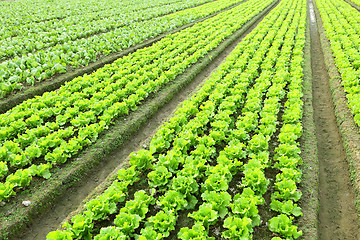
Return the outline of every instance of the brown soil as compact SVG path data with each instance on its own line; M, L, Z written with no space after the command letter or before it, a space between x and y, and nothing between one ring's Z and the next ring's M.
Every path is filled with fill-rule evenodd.
M314 119L313 99L312 92L312 79L310 45L311 40L310 35L310 24L309 17L310 19L309 9L307 9L306 40L304 50L304 68L303 91L304 95L302 99L304 103L303 108L303 116L302 120L303 130L303 134L300 140L301 154L303 162L301 169L303 174L301 183L299 185L302 195L299 204L304 215L298 219L297 223L299 227L303 232L302 239L311 240L318 240L318 212L319 200L318 193L319 171L319 164L317 154L317 147L316 134Z
M341 240L350 239L358 239L358 228L357 213L355 207L355 195L350 180L349 167L347 162L342 140L338 128L334 111L334 106L329 84L329 76L325 64L319 36L313 4L311 0L309 1L310 15L311 53L311 58L313 78L313 93L314 121L315 121L319 163L319 239L332 239Z

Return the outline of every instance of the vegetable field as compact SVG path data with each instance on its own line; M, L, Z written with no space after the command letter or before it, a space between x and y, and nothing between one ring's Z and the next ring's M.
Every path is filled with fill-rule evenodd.
M179 239L183 240L248 239L262 240L299 239L360 239L359 225L360 177L360 3L355 0L158 0L143 1L115 0L86 1L72 0L16 0L0 2L0 192L0 239L40 239L57 240L80 239L129 239L144 240Z

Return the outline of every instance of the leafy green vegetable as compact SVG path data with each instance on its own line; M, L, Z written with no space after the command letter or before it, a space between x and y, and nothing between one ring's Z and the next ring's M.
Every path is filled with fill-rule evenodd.
M178 236L181 240L213 240L216 238L212 237L208 237L207 235L207 231L206 231L204 226L200 223L195 223L193 227L190 229L187 227L180 229Z
M283 214L280 215L269 220L269 229L273 232L278 233L287 238L288 239L296 239L302 236L302 231L297 231L297 227L293 225L292 224L292 217L289 217Z
M122 232L127 235L131 235L139 226L140 224L141 218L139 215L127 213L125 212L120 212L120 214L118 214L114 221L114 223L120 230Z
M139 170L145 170L149 168L152 168L152 163L153 157L149 151L142 149L137 152L138 153L133 153L130 155L130 159L129 163L133 166L134 166Z
M250 239L252 238L251 219L247 218L229 217L225 219L224 224L224 228L229 229L225 231L224 231L222 235L222 237L223 237L227 239L241 240L246 239Z
M111 227L102 228L99 234L95 236L94 240L124 240L128 239L126 235L123 234L119 228L111 226Z
M213 208L213 210L217 211L219 216L223 219L226 215L228 213L228 209L227 207L229 206L231 199L231 195L226 192L219 192L211 191L212 192L205 191L201 196L203 200L211 204Z
M193 213L189 213L188 216L189 217L193 218L195 221L200 222L208 229L209 225L214 223L217 221L218 215L216 211L212 209L214 208L211 203L205 203L201 205L200 204L199 210Z
M169 182L169 179L172 175L172 173L168 171L168 170L166 167L162 166L155 166L155 170L150 172L148 175L149 180L148 182L150 187L160 187L160 188L165 185Z
M277 200L273 200L270 205L271 209L278 212L288 215L293 215L296 217L302 216L301 208L296 204L293 203L293 201L289 200L282 202L281 202Z
M171 231L175 229L176 218L175 214L171 211L161 211L156 214L156 215L149 218L147 223L145 224L148 226L152 226L155 230L160 232L161 233L163 237L168 237Z

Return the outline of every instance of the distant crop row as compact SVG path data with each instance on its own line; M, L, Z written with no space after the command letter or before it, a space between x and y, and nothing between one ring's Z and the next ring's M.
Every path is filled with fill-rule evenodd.
M326 35L330 41L332 51L335 58L335 62L341 75L342 82L347 98L350 109L354 116L354 119L358 126L360 126L360 12L355 9L345 2L337 0L331 0L327 1L321 0L317 0L316 2L320 12L324 27L326 31Z
M188 8L196 6L202 3L210 2L210 0L197 1L191 0L167 4L159 4L159 6L150 6L142 10L139 5L134 5L124 6L120 9L112 9L105 11L85 14L70 18L66 18L59 21L46 22L26 24L19 29L10 28L7 33L13 31L16 36L4 38L0 40L0 60L6 60L13 57L25 55L29 53L48 48L57 44L61 44L81 38L91 37L90 36L122 27L128 26L135 22L140 22Z
M37 51L13 58L4 62L0 63L0 98L17 89L22 89L24 84L33 84L37 81L42 81L50 78L58 73L64 73L70 68L77 68L81 66L85 66L99 59L99 56L103 56L126 49L136 44L175 28L190 23L199 18L208 16L243 0L219 0L197 7L188 9L171 14L146 20L141 22L135 21L129 23L122 27L116 28L111 31L71 41L60 42L53 46ZM152 14L152 10L148 8L147 13L148 16ZM192 4L185 5L178 5L181 7L187 7ZM30 47L37 43L31 43L26 46Z
M132 6L141 9L165 3L171 3L180 1L178 0L166 0L162 1L156 0L143 1L139 0L100 0L96 1L86 0L82 1L78 0L61 0L57 1L35 0L23 0L25 1L0 2L1 9L0 16L1 16L0 21L2 30L0 32L0 36L14 36L13 33L17 36L17 31L28 24L45 22L55 22L63 19L70 18L88 14L100 13L115 9L119 11L124 7ZM9 31L4 31L3 27L6 29L12 27Z
M109 127L115 119L125 116L136 109L150 94L157 92L160 88L173 80L187 68L196 62L239 29L248 21L271 3L271 0L251 0L239 6L177 33L166 37L150 47L139 50L108 65L91 74L76 78L66 84L56 91L45 93L41 96L30 99L18 105L0 116L0 178L6 181L0 183L0 200L7 199L28 185L34 176L49 178L52 166L64 163L87 146L95 142L101 132Z
M301 210L296 203L301 198L301 192L296 188L301 179L301 172L298 167L301 163L300 150L298 140L302 134L302 80L303 50L305 42L306 8L306 0L283 0L235 49L226 60L191 99L184 102L172 118L159 129L153 138L148 150L144 149L130 155L130 167L119 171L116 180L104 193L87 203L83 212L73 217L71 221L64 224L65 230L50 232L46 239L128 239L134 237L141 240L150 239L164 239L172 235L182 213L186 212L192 225L178 229L177 237L182 240L199 239L251 239L255 229L261 222L258 206L264 204L264 195L268 190L270 181L264 173L272 167L277 173L274 186L275 190L271 196L271 209L278 214L267 222L269 228L274 234L273 240L299 238L302 234L292 222L294 218L302 215ZM133 198L129 198L129 188L136 188L136 182L146 179L144 190L136 191ZM224 231L218 235L209 229L219 223ZM274 156L270 156L270 149L275 140L278 144ZM249 1L250 7L255 4Z
M360 0L349 0L354 3L358 6L360 7Z

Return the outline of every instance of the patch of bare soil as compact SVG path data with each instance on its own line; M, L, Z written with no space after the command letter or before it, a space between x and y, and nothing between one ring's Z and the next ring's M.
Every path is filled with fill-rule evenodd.
M311 66L312 64L314 120L315 121L319 163L319 239L330 240L342 240L359 239L358 230L357 212L355 206L355 196L350 179L349 169L341 136L337 125L329 82L329 76L326 67L320 41L313 4L311 0L309 1L310 15L311 53Z

